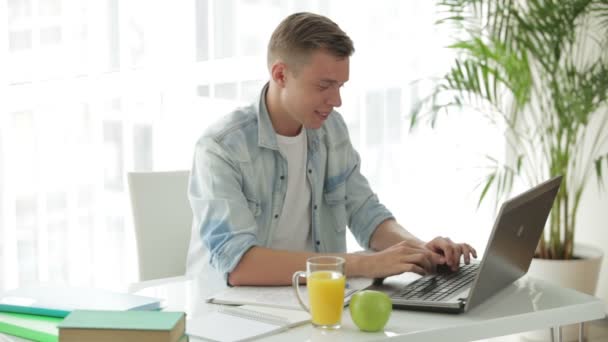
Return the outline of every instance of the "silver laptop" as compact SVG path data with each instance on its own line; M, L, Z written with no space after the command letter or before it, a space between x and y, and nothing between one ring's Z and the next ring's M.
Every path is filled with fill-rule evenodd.
M386 280L377 279L369 288L387 293L392 298L394 308L416 310L456 313L466 312L518 279L527 272L563 177L559 176L542 183L523 193L503 203L498 214L482 260L468 265L463 264L457 272L441 271L442 267L438 267L438 273L425 276L407 284L390 282L391 277Z

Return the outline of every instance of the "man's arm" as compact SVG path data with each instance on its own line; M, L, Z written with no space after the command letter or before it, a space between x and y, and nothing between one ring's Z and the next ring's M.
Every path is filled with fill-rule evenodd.
M319 254L310 252L295 252L283 250L279 250L258 246L254 246L245 253L238 264L228 277L228 283L235 286L246 285L287 285L291 284L292 276L295 272L306 269L306 259ZM327 255L334 255L343 257L346 261L346 273L347 277L357 275L356 266L358 263L356 255L348 254L324 254Z
M424 246L424 242L413 235L400 225L393 219L389 219L382 222L375 230L370 239L369 247L375 251L381 251L400 242L405 241L421 246Z
M356 277L379 278L409 272L424 274L434 272L436 265L446 263L454 269L458 268L459 259L463 255L467 264L470 259L470 255L476 256L476 251L467 244L460 244L454 243L448 238L438 237L427 243L422 241L406 230L392 218L381 223L375 230L370 240L370 247L376 252L370 253L346 253L324 254L344 257L346 264L346 277ZM245 253L238 264L228 277L228 282L232 285L238 286L245 285L289 285L294 271L305 270L306 259L319 254L307 252L294 252L254 246Z
M228 283L234 286L253 285L290 285L293 273L306 268L306 259L319 254L315 253L286 251L254 246L245 253L238 264L228 277ZM411 246L404 244L399 244L386 250L369 254L357 253L326 253L322 255L331 255L343 257L346 262L346 277L363 277L372 278L385 277L406 272L413 272L421 274L425 274L431 271L433 267L432 262L433 254L430 250Z
M425 274L433 271L436 264L442 261L440 255L424 247L424 243L407 232L393 220L385 220L375 231L371 241L375 246L376 253L324 253L324 255L333 255L343 257L346 263L346 277L366 277L370 278L385 277L406 272ZM307 258L320 254L309 252L295 252L254 246L245 253L235 268L228 276L228 282L232 285L289 285L294 271L305 270Z

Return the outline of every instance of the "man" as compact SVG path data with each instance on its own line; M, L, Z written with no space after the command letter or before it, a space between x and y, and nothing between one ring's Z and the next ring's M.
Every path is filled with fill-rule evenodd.
M453 243L450 239L439 237L427 243L421 241L398 224L391 213L378 201L361 172L359 155L352 147L345 124L340 114L333 110L341 105L340 88L349 80L349 58L354 51L352 40L329 18L310 13L296 13L283 20L273 33L268 46L268 65L270 80L262 90L258 101L249 107L238 109L210 128L197 143L189 188L189 194L194 218L187 273L202 273L209 264L222 275L229 285L289 285L294 272L305 268L305 259L317 253L341 255L346 259L346 276L383 277L408 272L423 274L433 272L437 264L446 264L456 271L462 255L467 264L477 252L467 244ZM371 253L346 254L345 228L347 224L359 243Z

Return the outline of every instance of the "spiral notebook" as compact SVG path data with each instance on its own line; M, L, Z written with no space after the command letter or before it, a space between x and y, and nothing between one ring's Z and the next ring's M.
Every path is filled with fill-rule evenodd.
M197 317L188 320L186 326L186 334L190 336L218 342L227 342L246 341L277 333L302 324L310 322L310 316L306 311L247 305L236 307L222 307L216 311Z

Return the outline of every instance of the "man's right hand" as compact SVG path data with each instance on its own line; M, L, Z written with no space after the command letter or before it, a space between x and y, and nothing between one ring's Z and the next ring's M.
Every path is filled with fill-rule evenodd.
M382 278L407 272L412 272L424 275L430 273L434 273L437 265L445 262L444 257L439 254L432 251L417 242L411 241L402 241L381 251L370 254L361 255L360 266L362 266L361 275L368 278Z

